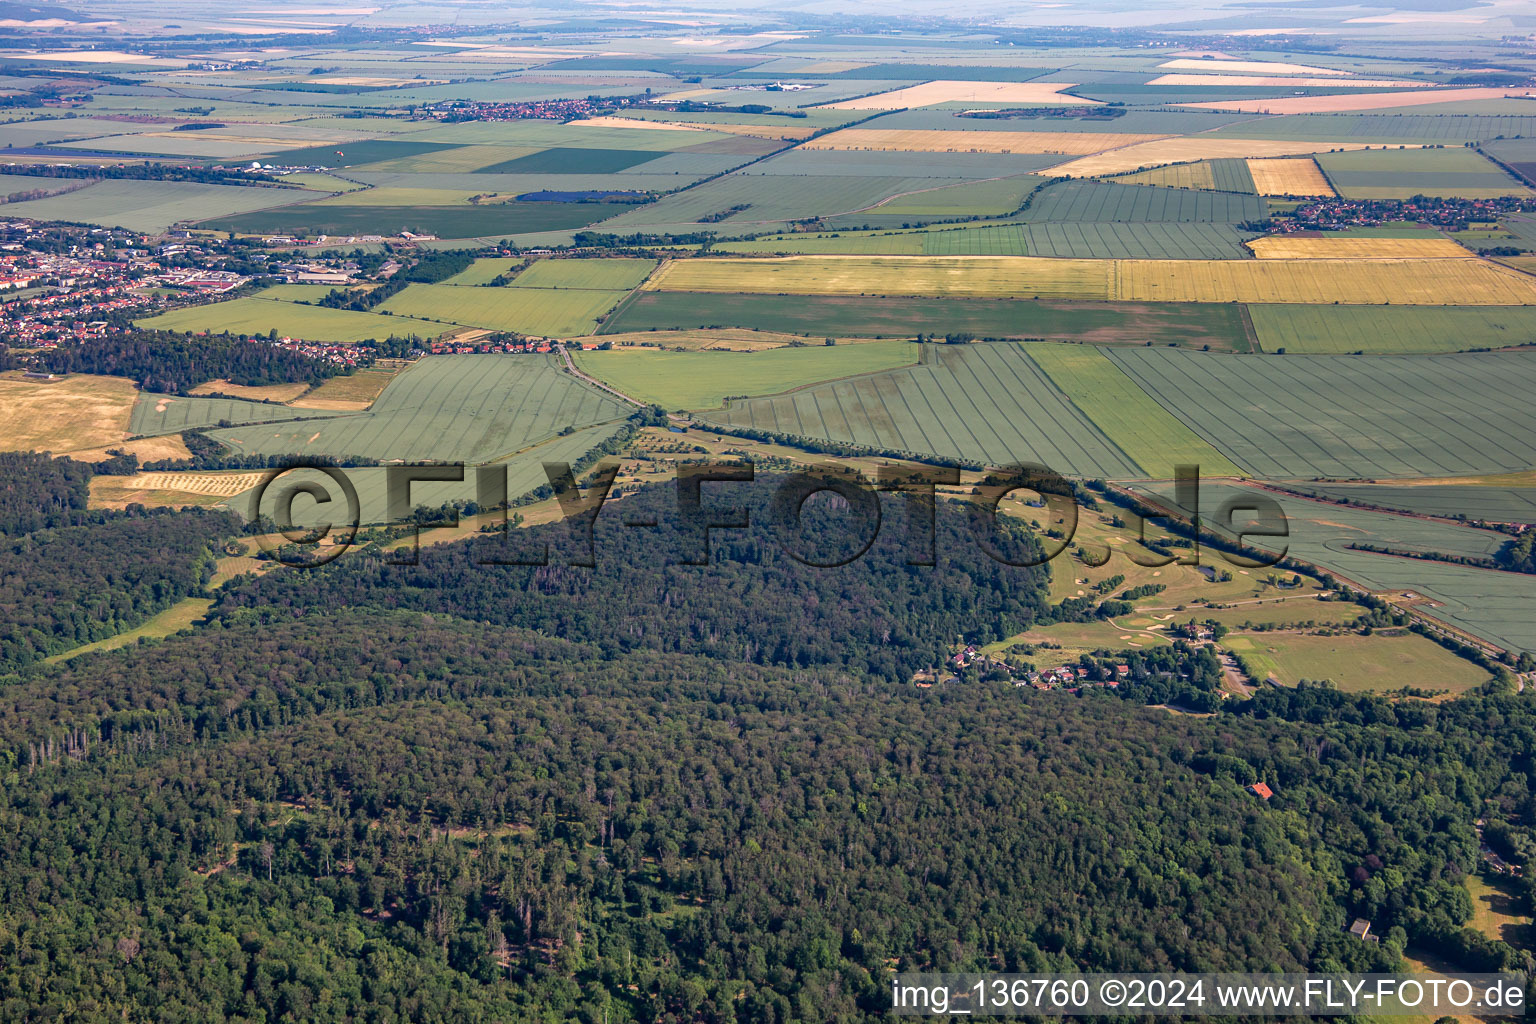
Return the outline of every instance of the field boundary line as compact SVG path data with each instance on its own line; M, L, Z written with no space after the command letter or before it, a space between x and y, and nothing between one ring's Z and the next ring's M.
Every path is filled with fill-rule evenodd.
M1063 401L1081 415L1085 421L1094 425L1110 446L1122 456L1129 464L1141 469L1144 475L1143 479L1151 479L1147 468L1122 447L1119 442L1066 392L1045 367L1031 355L1026 344L1022 342L1011 342L1019 347L1022 353L1035 368L1040 375L1060 396ZM1109 363L1117 370L1134 386L1141 390L1140 384L1115 363ZM1142 389L1144 395L1148 398L1153 398Z
M729 411L735 407L731 403L771 400L788 397L815 388L867 377L872 377L910 370L922 365L920 356L918 360L899 366L848 374L801 385L779 392L741 397L728 398L721 406L709 409L690 410L690 412L708 413Z
M1238 316L1251 350L1250 354L1263 354L1264 351L1258 335L1257 329L1252 319L1248 303L1238 303Z
M987 182L1007 180L1014 178L1031 176L1031 171L1014 175L1002 175L986 178L962 181L944 185L912 190L891 195L870 205L853 210L843 211L831 216L847 216L876 209L897 199L905 197L967 186ZM918 233L922 233L919 228Z
M601 381L589 376L576 368L574 361L564 344L556 344L556 348L560 353L565 363L565 371L578 379L638 408L645 408L646 404Z

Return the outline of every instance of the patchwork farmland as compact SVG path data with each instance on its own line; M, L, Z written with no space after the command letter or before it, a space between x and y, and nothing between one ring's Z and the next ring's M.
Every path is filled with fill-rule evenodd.
M1170 349L1120 348L1107 351L1108 357L1168 411L1237 462L1261 477L1359 479L1507 472L1528 467L1536 456L1536 416L1525 396L1536 379L1536 366L1519 354L1475 354L1440 356L1329 357L1325 356L1203 357L1198 353Z
M923 365L806 388L783 396L732 402L721 412L705 414L706 422L786 436L846 443L883 451L996 465L1031 461L1069 474L1138 477L1144 472L1070 402L1019 346L1008 342L970 346L926 346Z
M214 302L171 287L137 287L130 317L142 328L347 344L382 365L307 391L307 381L187 382L188 396L161 395L86 375L7 388L23 401L4 424L26 446L76 444L82 458L127 445L144 458L190 458L180 431L207 431L242 456L503 457L608 437L629 408L563 373L559 358L420 355L507 346L507 336L563 340L585 372L641 399L774 433L976 463L1028 457L1094 476L1144 480L1186 460L1232 478L1392 480L1518 480L1527 471L1524 348L1536 342L1535 197L1521 171L1536 165L1528 85L1502 85L1476 65L1525 75L1497 53L1455 62L1366 51L1167 50L1161 46L1009 47L968 37L753 36L701 53L692 27L663 54L614 53L577 41L430 45L309 47L300 39L254 67L206 71L144 55L99 51L83 66L144 87L91 88L90 113L68 118L41 107L0 128L16 173L3 175L9 216L169 234L107 243L102 254L184 247L297 282L313 272L387 291L367 310L316 307L332 285L288 283ZM57 177L56 164L109 167L161 164L198 180ZM33 429L44 388L81 400ZM451 275L411 274L447 249L468 254ZM216 166L272 165L271 180L246 180ZM719 342L748 352L694 351Z
M260 423L211 431L209 435L239 453L249 455L298 454L336 458L363 457L412 461L427 460L482 462L501 458L553 437L566 427L581 428L624 418L631 408L562 372L553 356L459 355L426 358L396 377L367 411L294 423Z
M1160 406L1098 349L1081 346L1031 345L1026 348L1029 356L1085 415L1151 476L1172 476L1176 465L1198 465L1202 476L1244 476L1243 470Z
M667 352L644 348L580 353L575 359L581 370L637 399L661 405L667 409L710 409L719 407L727 396L774 394L825 381L910 365L917 361L920 349L911 343L891 341L854 345L783 348L762 352Z

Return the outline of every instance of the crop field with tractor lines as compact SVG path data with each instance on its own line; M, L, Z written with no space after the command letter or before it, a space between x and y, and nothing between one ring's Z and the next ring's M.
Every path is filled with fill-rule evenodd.
M649 290L775 294L1007 297L1148 302L1235 302L1448 305L1520 305L1536 303L1536 278L1477 259L1235 260L1101 260L1018 257L938 257L794 256L775 259L732 258L674 261L646 283Z
M367 412L325 415L295 423L258 423L213 431L209 435L240 454L298 454L339 458L355 456L385 459L486 461L509 455L557 435L566 426L585 427L624 417L629 407L562 372L554 355L442 355L424 358L394 378Z
M723 411L704 414L707 422L789 436L859 445L879 450L997 465L1032 462L1066 473L1124 478L1147 475L1086 417L1016 343L988 343L968 346L928 346L922 365L809 387L783 396L729 402Z

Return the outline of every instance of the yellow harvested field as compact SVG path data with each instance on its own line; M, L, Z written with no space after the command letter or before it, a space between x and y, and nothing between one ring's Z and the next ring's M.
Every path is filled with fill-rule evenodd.
M309 385L302 383L279 384L266 386L241 386L222 379L203 383L186 393L192 396L221 395L255 401L288 402L305 393Z
M818 129L811 126L784 126L728 123L714 122L686 124L682 122L659 122L680 127L722 132L730 134L771 139L805 139Z
M122 481L124 487L144 490L173 491L222 497L231 497L257 486L266 474L261 472L204 473L193 472L153 472L140 474Z
M421 79L363 76L330 75L310 79L314 82L325 84L377 87L383 88L394 87L421 87L448 84L448 79Z
M1254 239L1246 243L1258 259L1473 259L1473 254L1449 238L1301 237L1282 235Z
M128 438L130 413L139 391L134 383L124 378L74 374L55 381L25 381L19 375L0 377L0 450L23 451L50 451L56 454L106 446Z
M1430 84L1402 80L1313 78L1212 74L1200 75L1192 74L1167 74L1152 80L1147 84L1155 86L1190 86L1330 88L1427 88Z
M359 411L368 409L392 379L395 372L375 369L370 369L328 379L312 392L290 403L293 407L331 411Z
M1216 72L1286 75L1299 74L1346 76L1352 72L1313 66L1282 62L1260 61L1248 61L1232 59L1202 59L1180 58L1161 63L1158 67L1179 70L1196 70Z
M1278 159L1251 159L1246 162L1258 195L1265 196L1334 196L1334 191L1313 158L1282 158Z
M1335 140L1309 141L1259 140L1198 135L1185 137L1164 138L1099 153L1043 170L1036 173L1076 177L1088 177L1125 173L1170 164L1222 158L1257 158L1298 155L1335 150L1353 150L1367 148L1364 143L1346 143Z
M798 257L674 260L643 287L655 290L716 293L1002 297L1125 301L1473 305L1536 305L1536 278L1479 259L1280 259L1219 261L1072 259L1005 257L802 256Z
M1158 135L1084 132L953 131L926 129L855 129L835 132L806 142L802 148L821 150L861 150L927 152L1052 153L1067 155L1086 155L1120 147L1129 147L1169 137Z
M841 295L869 295L1077 298L1108 300L1113 297L1114 260L1058 259L1023 257L913 257L811 256L765 259L705 259L673 260L642 287L653 290Z
M1203 161L1192 163L1170 165L1115 178L1118 183L1139 184L1188 189L1216 189L1213 170L1209 162Z
M1273 260L1239 261L1172 261L1138 260L1118 261L1117 299L1136 301L1380 304L1421 305L1536 305L1536 279L1482 260L1390 259L1320 261L1315 259Z
M142 438L64 453L76 461L87 462L103 461L109 457L109 450L125 451L136 456L141 463L163 460L189 459L191 455L179 433L157 437Z
M1347 112L1511 97L1526 98L1536 96L1536 90L1521 88L1473 87L1456 89L1421 89L1360 95L1332 95L1249 100L1230 100L1176 105L1188 109L1207 109L1248 113L1291 114Z
M647 130L695 131L704 131L699 127L662 121L643 120L616 116L600 116L570 121L566 124L573 126L612 128L625 128Z
M917 85L862 98L845 100L821 105L818 109L895 109L919 107L949 102L966 102L1017 105L1068 103L1073 106L1098 105L1098 101L1060 94L1065 90L1073 87L1073 83L1005 82L986 82L955 80L934 80Z

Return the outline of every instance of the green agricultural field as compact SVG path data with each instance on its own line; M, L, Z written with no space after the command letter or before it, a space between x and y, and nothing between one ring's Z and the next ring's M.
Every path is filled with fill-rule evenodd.
M277 404L218 398L189 397L142 393L136 401L130 415L129 430L135 436L156 436L175 433L185 430L213 427L222 422L237 423L268 423L305 416L307 411Z
M505 163L538 152L535 146L460 145L417 154L405 155L365 165L354 172L361 174L396 173L427 174L440 173L471 174L489 166Z
M313 201L313 205L319 207L337 206L356 207L399 208L415 206L451 206L470 205L469 200L479 193L468 190L460 190L416 187L386 187L371 188Z
M1286 488L1326 500L1343 501L1355 504L1449 518L1463 517L1471 521L1536 523L1536 474L1520 474L1524 479L1517 482L1498 476L1472 479L1465 483L1410 484L1403 486L1372 484L1339 484L1287 483Z
M476 259L468 269L440 283L460 286L475 286L486 285L524 260L517 257L490 257Z
M484 328L546 337L577 337L595 333L600 319L626 296L625 291L497 287L462 287L449 284L413 284L383 303L380 308L389 313L404 317L434 318L446 324Z
M206 229L247 233L320 234L370 234L393 235L405 230L451 238L491 237L583 227L633 207L624 204L586 203L509 202L492 204L425 207L385 207L324 203L304 204L237 216L207 220L199 225Z
M382 340L392 336L433 338L449 329L443 324L379 313L334 309L266 298L262 295L179 309L135 322L137 326L153 329L199 332L229 332L235 334L264 335L275 329L279 335L307 340L352 343L368 339ZM323 288L322 295L331 289Z
M1475 199L1511 195L1528 195L1529 189L1473 149L1456 148L1362 150L1317 154L1317 163L1334 188L1342 197L1360 199L1405 199L1417 194Z
M1059 154L950 153L792 149L755 165L753 171L772 174L813 176L874 175L888 174L894 165L909 175L940 178L962 177L972 179L1013 178L1062 161ZM1036 178L1034 183L1041 183L1044 179Z
M269 300L276 300L293 303L308 303L323 299L337 289L330 285L308 284L280 284L268 287L257 293L253 297Z
M298 423L229 428L209 433L241 455L355 456L408 461L436 460L482 462L509 455L552 437L567 427L580 428L622 418L632 409L562 371L555 356L459 355L425 357L395 378L367 412L308 420Z
M782 396L731 402L723 412L705 414L708 422L807 439L855 444L875 449L999 466L1024 462L1043 464L1065 474L1125 479L1143 476L1143 471L1071 403L1027 355L1024 346L1013 342L956 346L925 346L922 365L813 386Z
M1309 354L1388 353L1441 353L1536 344L1536 307L1413 307L1313 306L1294 304L1267 305L1253 304L1248 307L1260 344L1265 351Z
M1130 345L1210 345L1211 349L1247 351L1250 345L1240 307L1232 304L1080 303L1003 299L916 298L843 296L784 296L642 291L635 294L604 322L601 334L612 334L651 330L732 327L799 333L816 339L827 337L915 337L918 333L936 335L965 332L980 338L1017 338Z
M1097 222L1075 223L1048 223L1021 225L1026 255L1066 258L1187 259L1238 259L1246 256L1242 241L1253 236L1224 223L1176 222L1113 223ZM964 252L971 231L981 232L989 229L965 229L960 231L935 233L927 255L989 255L984 252Z
M414 140L463 145L531 147L542 150L555 149L645 151L658 156L667 152L691 149L717 141L728 141L733 137L710 131L673 131L645 128L611 127L560 123L548 120L520 120L503 122L479 121L439 125L413 136Z
M1150 476L1172 477L1175 465L1198 465L1202 476L1242 476L1245 472L1161 407L1105 356L1103 348L1035 344L1026 347L1026 351L1068 398Z
M925 245L938 235L920 231L898 231L858 232L851 231L827 233L798 233L765 236L749 241L731 241L718 243L711 247L713 251L731 253L776 255L785 254L921 255L926 252ZM1020 228L1015 225L1007 225L995 230L1006 231L1013 238L1019 237ZM1011 250L989 254L1000 255L1023 255Z
M1256 673L1269 676L1284 685L1293 685L1303 679L1333 681L1341 690L1354 693L1391 691L1406 687L1463 693L1491 680L1490 672L1450 652L1432 640L1415 634L1321 636L1284 632L1263 632L1248 634L1230 634L1221 645L1242 656Z
M1159 348L1116 348L1107 355L1166 409L1236 462L1261 477L1361 479L1507 472L1536 466L1536 410L1528 400L1536 379L1536 362L1521 354L1347 357L1294 355L1235 358Z
M1209 161L1214 188L1221 191L1254 194L1257 190L1246 160L1225 158Z
M919 347L909 342L894 341L835 346L820 345L755 352L673 352L648 349L579 352L574 358L583 371L638 399L672 409L717 409L727 397L770 395L826 381L911 365L918 361Z
M1236 223L1264 219L1267 215L1266 203L1257 196L1138 185L1126 185L1087 179L1075 179L1048 187L1038 194L1020 219L1034 223L1050 221L1071 222L1113 221L1126 222L1199 222Z
M640 285L657 266L655 260L617 258L613 259L541 259L511 280L510 288L549 288L612 291L628 291Z
M35 200L6 204L6 217L53 220L127 228L135 231L158 232L177 224L235 215L291 203L315 194L304 190L149 180L107 179L67 193Z
M269 152L261 158L263 163L292 166L312 165L330 167L351 167L456 148L451 144L423 141L384 139L321 145L304 148Z
M880 204L876 209L879 213L927 219L975 216L1005 216L1016 212L1026 196L1044 181L1039 176L1023 175L922 190L898 196Z
M1212 131L1214 136L1295 141L1327 139L1373 144L1396 143L1443 143L1456 145L1469 140L1536 135L1536 116L1467 116L1451 114L1409 113L1371 113L1301 114L1262 118L1249 117Z
M39 191L51 194L73 190L79 187L81 183L78 179L56 178L36 175L0 173L0 197L8 197L19 193Z
M475 168L483 173L590 174L607 174L619 171L655 158L655 152L620 149L596 149L554 148Z
M1239 259L1249 255L1242 242L1253 235L1225 224L1193 222L1114 223L1110 222L1062 223L1052 222L1036 224L1009 223L967 227L935 227L930 230L783 234L763 237L751 241L725 242L713 246L714 251L749 254L812 254L979 256L1037 255L1062 258L1207 259Z
M603 228L620 234L661 225L700 224L699 218L720 214L741 205L747 208L715 222L702 223L705 229L732 234L742 233L750 226L848 214L859 221L884 212L879 203L899 194L951 184L963 184L962 179L879 176L798 177L773 174L739 172L720 177L641 208L636 208L604 224ZM899 221L904 215L890 214Z

